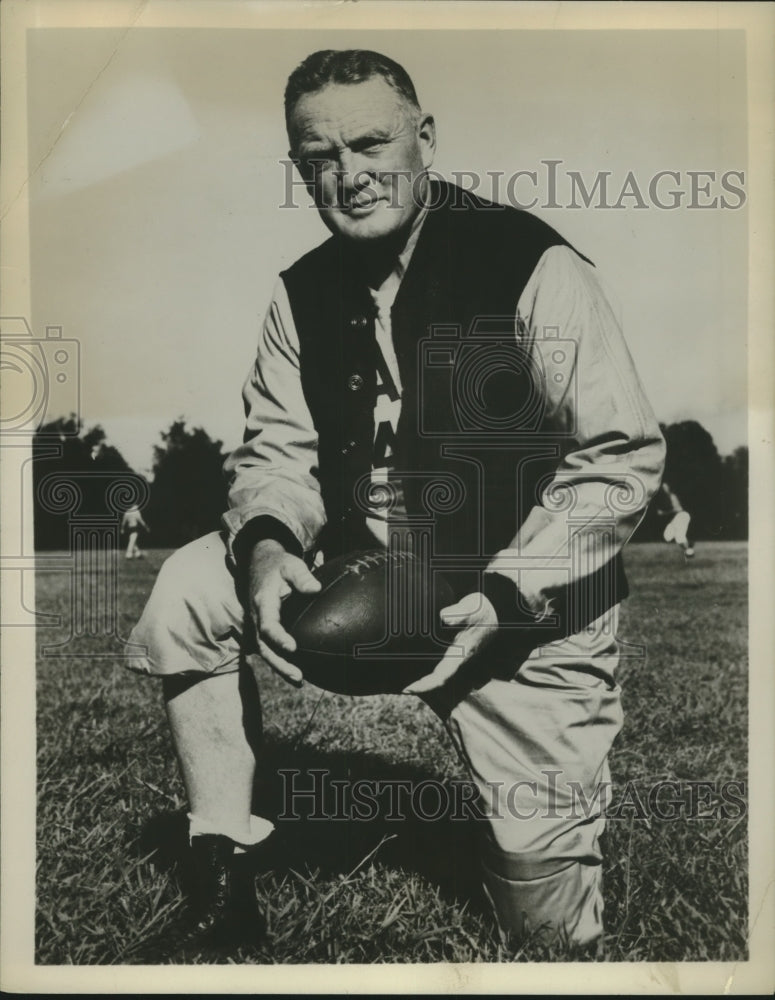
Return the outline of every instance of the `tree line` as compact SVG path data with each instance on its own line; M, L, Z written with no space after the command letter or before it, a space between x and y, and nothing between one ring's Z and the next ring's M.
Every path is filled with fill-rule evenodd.
M148 501L142 512L151 532L143 544L173 549L221 526L221 515L227 506L227 485L221 468L226 457L221 440L213 440L201 427L190 427L180 418L160 435L160 443L155 445ZM664 478L692 518L691 533L694 540L742 540L748 537L748 448L739 446L731 455L721 457L709 432L696 421L685 421L661 426L668 446ZM41 483L52 474L77 477L84 494L84 509L95 514L106 513L105 481L132 471L120 452L108 442L103 428L97 425L87 429L73 416L40 427L33 440L33 465L35 544L38 550L66 549L69 544L68 514L54 511L40 499ZM665 523L652 502L633 540L650 541L660 539Z
M178 419L160 435L161 443L154 446L152 472L149 485L149 498L141 513L151 532L143 541L143 546L175 548L220 527L220 518L227 505L227 490L222 468L226 456L221 440L214 440L200 427L188 427L183 419ZM107 513L104 482L112 473L118 481L121 473L133 472L118 450L108 444L104 430L98 425L86 431L74 416L42 426L35 435L33 445L33 469L35 545L38 550L66 549L69 544L68 516L52 511L42 499L41 486L52 473L73 477L85 494L82 509L85 513Z
M667 445L664 480L678 497L682 506L691 516L690 536L695 540L743 540L748 538L748 449L744 446L737 447L731 455L721 457L709 432L698 421L689 420L660 426ZM659 516L656 503L651 503L635 536L635 541L649 541L661 538L666 519Z

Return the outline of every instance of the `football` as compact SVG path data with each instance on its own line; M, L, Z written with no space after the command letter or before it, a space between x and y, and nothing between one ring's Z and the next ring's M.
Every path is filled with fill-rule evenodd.
M280 621L297 642L297 650L290 658L301 670L306 680L328 691L353 695L368 695L399 692L410 683L433 670L457 630L440 625L439 611L455 602L451 585L438 573L433 573L412 553L370 549L350 553L327 562L313 572L323 589L312 595L294 592L283 601Z

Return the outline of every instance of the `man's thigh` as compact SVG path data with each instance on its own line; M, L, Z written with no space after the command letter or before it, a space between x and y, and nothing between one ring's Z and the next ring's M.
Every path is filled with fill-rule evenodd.
M215 531L179 549L163 563L141 617L130 637L130 642L143 648L143 654L127 656L127 666L139 672L160 676L179 674L211 674L237 670L244 644L245 611L239 598L223 535Z
M597 839L603 827L602 816L609 777L606 757L622 723L620 691L613 678L618 656L614 619L596 623L591 633L537 649L511 679L493 679L453 707L446 724L480 791L484 805L491 815L488 840L497 851L513 855L525 878L539 877L546 866L553 871L559 863L572 861L595 865L601 860Z

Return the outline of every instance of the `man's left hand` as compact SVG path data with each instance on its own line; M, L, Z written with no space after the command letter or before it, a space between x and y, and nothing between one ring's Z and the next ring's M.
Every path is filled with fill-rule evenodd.
M456 635L450 647L432 672L409 685L404 689L404 693L413 694L424 694L442 687L453 675L488 643L493 639L498 629L497 615L491 602L484 594L476 592L466 596L457 603L442 610L440 616L442 623L449 626L463 626Z

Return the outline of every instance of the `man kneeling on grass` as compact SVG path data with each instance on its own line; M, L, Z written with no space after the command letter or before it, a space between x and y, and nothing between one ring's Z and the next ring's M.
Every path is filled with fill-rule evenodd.
M388 525L427 511L428 487L439 480L459 484L460 503L438 506L433 515L434 556L444 561L457 598L444 617L458 626L457 652L408 688L438 712L491 810L493 789L500 789L477 863L500 926L521 938L529 931L588 945L602 933L600 784L608 778L607 754L622 723L617 668L616 604L625 594L620 554L660 482L665 444L593 266L550 227L528 213L486 202L429 174L435 148L435 120L421 109L412 82L400 65L374 51L326 51L311 54L288 78L284 107L292 157L332 237L281 274L260 333L257 358L244 387L247 421L244 443L226 461L231 493L223 529L182 548L165 563L132 640L148 650L132 667L163 678L169 721L189 800L191 847L200 871L200 931L218 936L260 926L237 903L232 854L262 841L272 824L250 814L258 743L245 728L239 667L249 653L258 686L267 666L298 686L302 674L290 661L294 642L279 624L281 599L293 590L312 593L320 586L309 570L314 560L386 542ZM364 504L356 486L367 477L391 484L393 501L388 519L375 498ZM440 324L449 332L440 358L420 350ZM582 794L592 811L577 808Z

